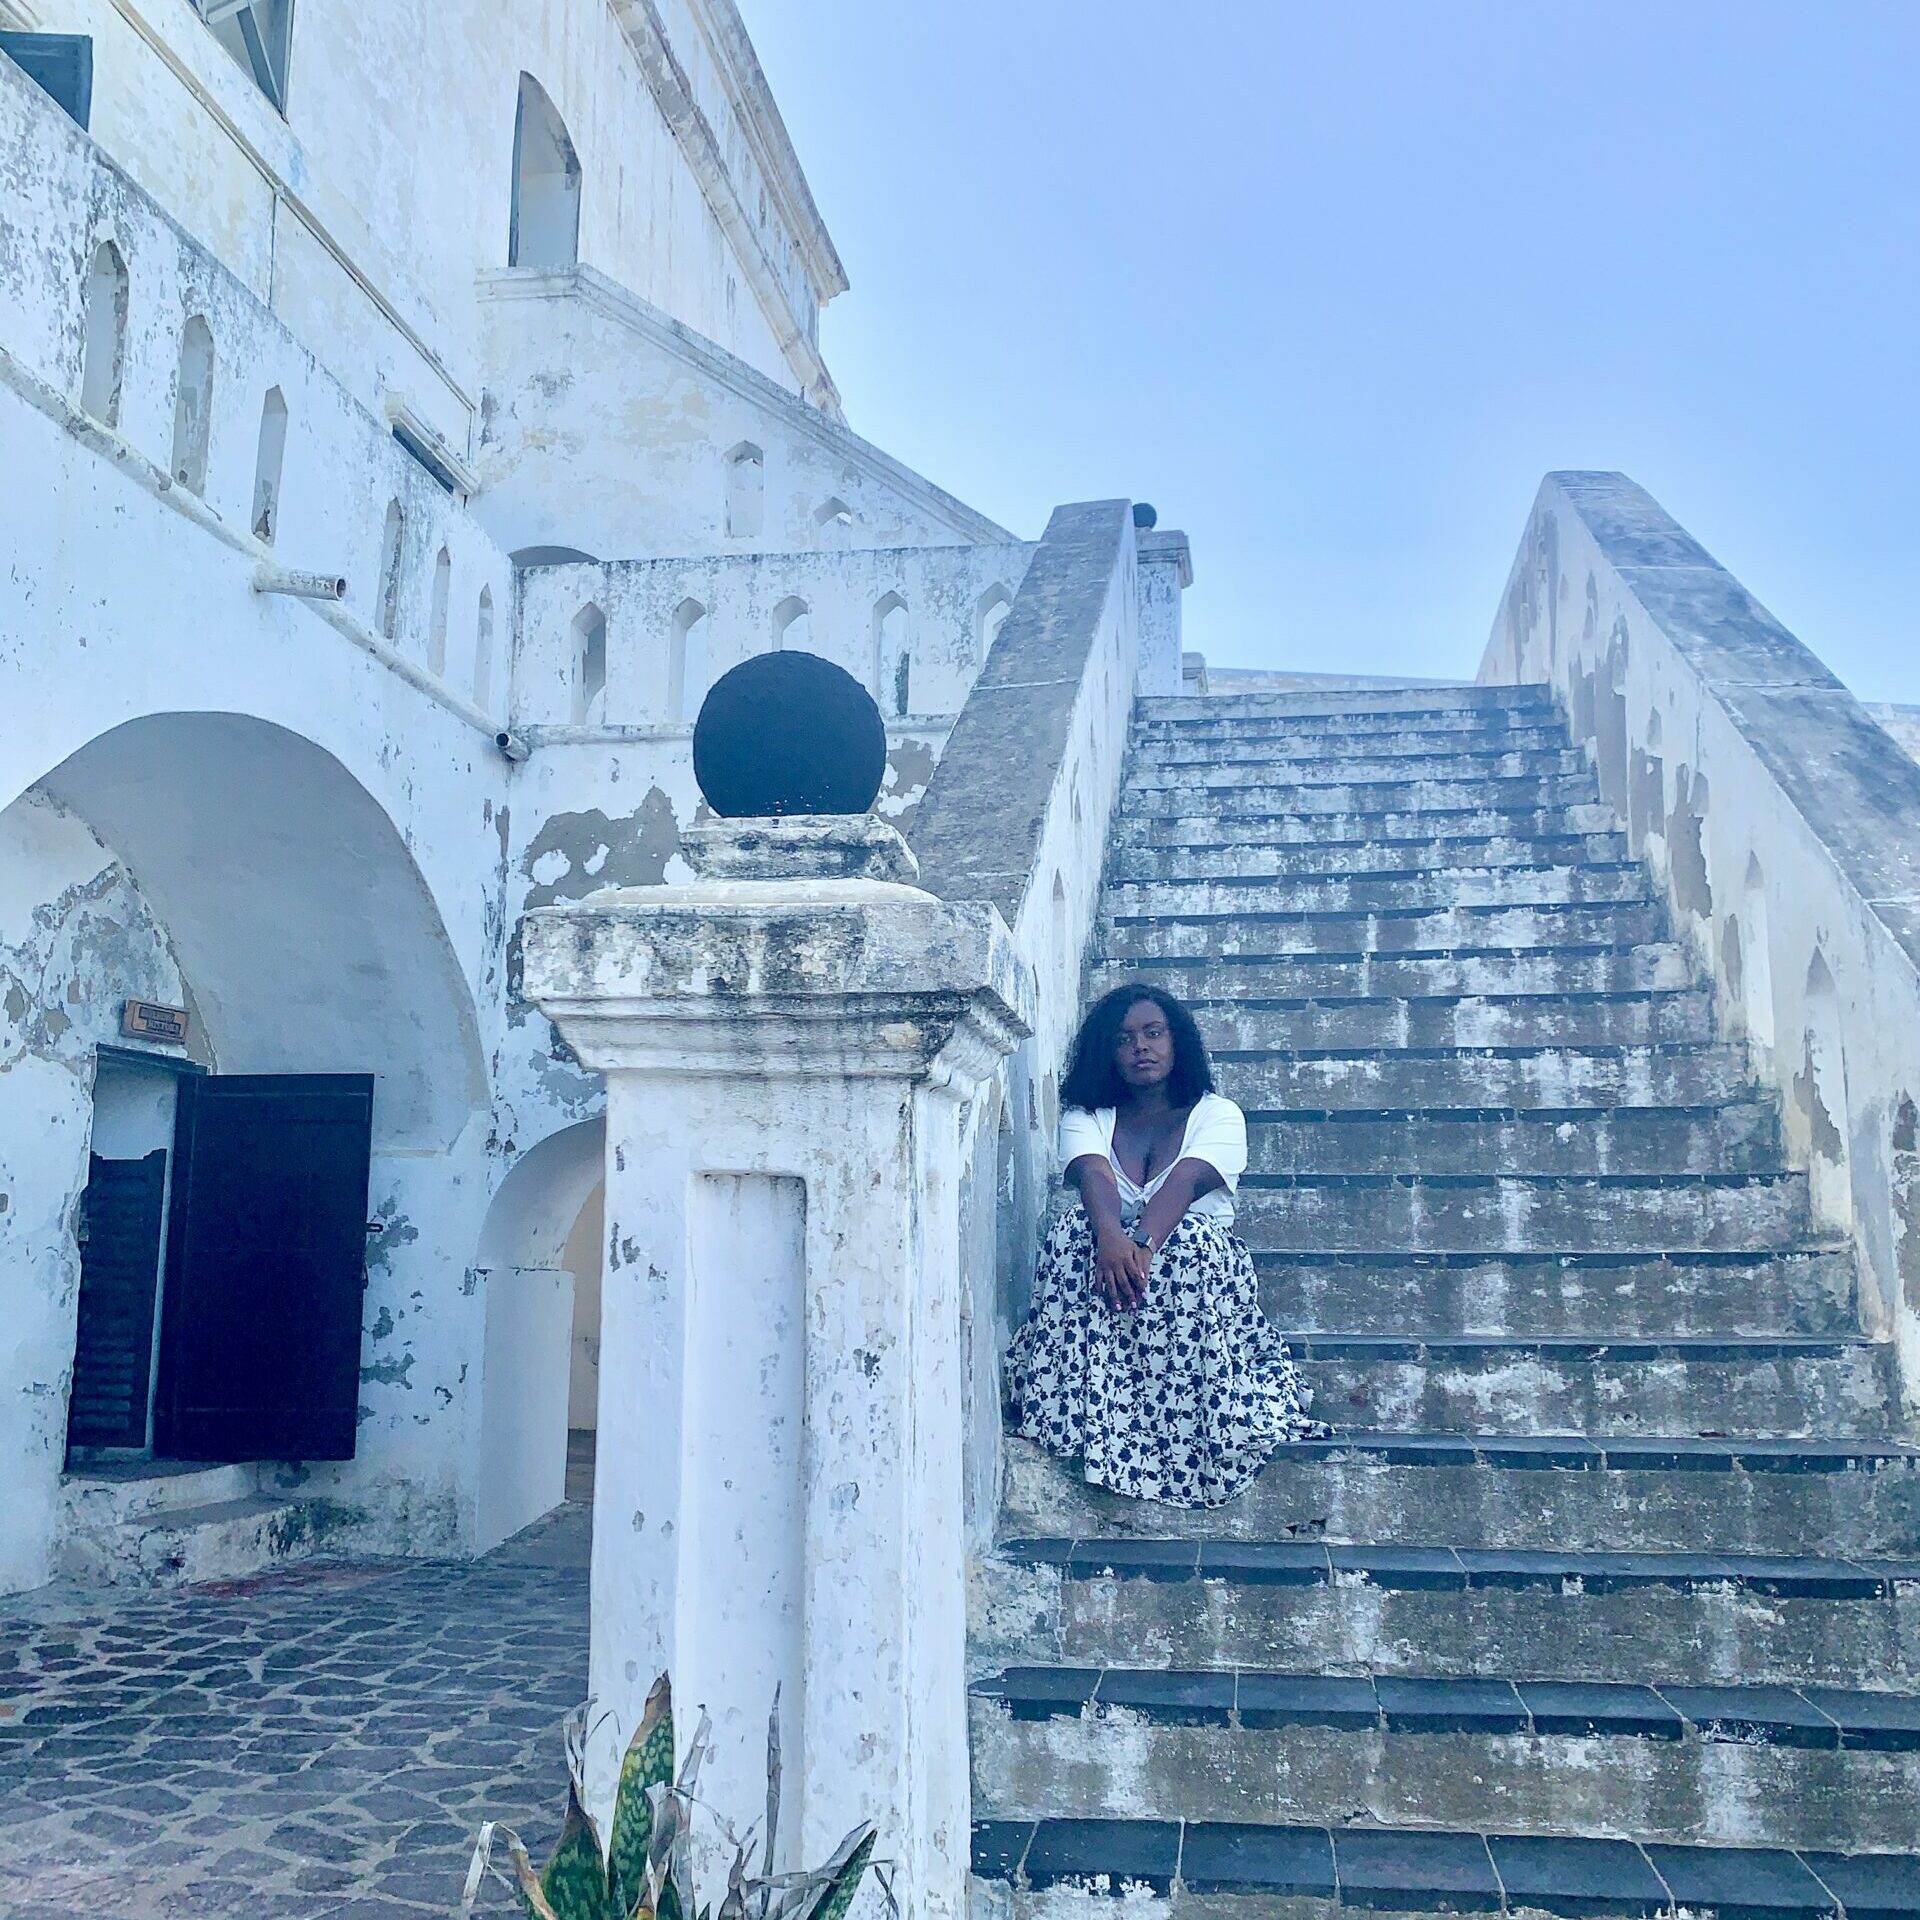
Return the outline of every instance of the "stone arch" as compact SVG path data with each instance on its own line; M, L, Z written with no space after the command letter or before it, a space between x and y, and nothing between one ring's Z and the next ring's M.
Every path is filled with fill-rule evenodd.
M26 790L77 817L137 878L189 988L209 1046L223 1072L376 1071L376 1146L440 1151L452 1146L486 1096L486 1075L471 994L427 883L387 810L333 754L298 733L247 714L195 711L152 714L123 722L78 749Z
M852 510L845 501L836 496L831 496L815 509L812 519L817 539L824 543L843 538L852 528L855 517Z
M484 1360L480 1394L478 1549L484 1551L551 1509L564 1495L570 1428L597 1426L599 1301L604 1210L604 1121L596 1117L559 1130L523 1153L502 1178L482 1227L475 1263L485 1290Z
M669 649L666 717L674 722L691 719L705 687L708 622L708 609L698 599L688 596L679 603L673 614Z
M107 428L119 427L126 360L129 302L129 277L125 260L116 242L103 239L93 255L83 288L83 345L79 401L82 410Z
M594 603L589 602L572 621L573 655L571 674L572 696L572 718L575 724L593 724L603 719L607 678L607 622L604 612Z
M1792 1099L1805 1131L1813 1205L1817 1219L1843 1231L1852 1229L1853 1211L1849 1167L1850 1125L1844 1039L1836 984L1823 952L1816 946L1806 975L1801 1063L1791 1082Z
M773 650L792 649L806 651L811 649L810 610L808 603L799 596L787 596L776 605L771 616L770 643Z
M279 527L281 492L288 424L288 410L280 387L269 388L263 398L257 446L251 524L255 538L272 545Z
M529 73L520 73L514 135L513 178L508 259L509 266L536 269L561 269L577 264L582 170L567 127L543 87Z
M400 623L400 608L405 558L407 517L404 508L396 497L388 503L383 526L379 580L378 623L381 635L391 641L397 637Z
M427 666L435 675L444 675L446 664L450 592L451 588L451 556L444 544L436 555L432 585L427 654Z
M761 447L750 442L740 442L727 455L727 479L725 527L727 535L734 538L758 537L762 530L764 510L765 457Z
M194 314L185 322L177 367L171 469L174 481L199 497L206 493L209 458L215 354L211 327L204 315Z

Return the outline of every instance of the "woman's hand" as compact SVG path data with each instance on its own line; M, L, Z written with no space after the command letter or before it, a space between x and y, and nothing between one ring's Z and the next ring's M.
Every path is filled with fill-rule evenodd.
M1112 1227L1101 1230L1096 1237L1095 1256L1095 1288L1111 1308L1122 1311L1135 1311L1145 1298L1153 1257L1151 1250L1137 1243L1122 1229Z

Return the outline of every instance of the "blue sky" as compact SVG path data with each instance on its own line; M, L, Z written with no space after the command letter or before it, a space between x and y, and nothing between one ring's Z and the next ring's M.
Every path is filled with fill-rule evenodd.
M822 316L823 342L855 428L1022 534L1037 534L1055 501L1130 493L1192 535L1198 580L1186 600L1187 641L1221 664L1465 676L1474 671L1539 475L1553 467L1619 467L1640 481L1865 698L1917 700L1916 222L1920 220L1920 5L1762 0L1192 0L1177 8L1131 0L741 0L743 12L853 284Z

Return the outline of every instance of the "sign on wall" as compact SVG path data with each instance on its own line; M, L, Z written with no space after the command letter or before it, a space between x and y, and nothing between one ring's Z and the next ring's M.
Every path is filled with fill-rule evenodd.
M188 1015L185 1009L130 998L123 1005L122 1033L127 1036L176 1045L185 1045L188 1031Z

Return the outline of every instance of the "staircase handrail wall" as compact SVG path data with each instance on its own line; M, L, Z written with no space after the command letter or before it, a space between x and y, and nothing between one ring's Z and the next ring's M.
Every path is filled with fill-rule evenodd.
M1829 670L1639 486L1617 472L1556 472L1543 479L1478 674L1483 683L1548 682L1598 772L1602 792L1664 889L1673 928L1712 979L1723 1032L1744 1040L1755 1074L1779 1094L1789 1159L1808 1171L1816 1225L1854 1243L1863 1328L1895 1342L1908 1403L1920 1398L1920 767Z
M1014 1317L1024 1311L1054 1167L1061 1062L1077 1024L1085 955L1097 915L1109 820L1121 783L1141 641L1139 569L1130 502L1111 500L1056 507L1023 577L998 639L965 700L915 818L910 837L924 887L944 899L990 901L999 907L1036 982L1036 1029L1008 1060L974 1114L961 1202L962 1302L968 1336L967 1501L969 1532L977 1545L988 1537L998 1508L1001 1457L999 1360Z

